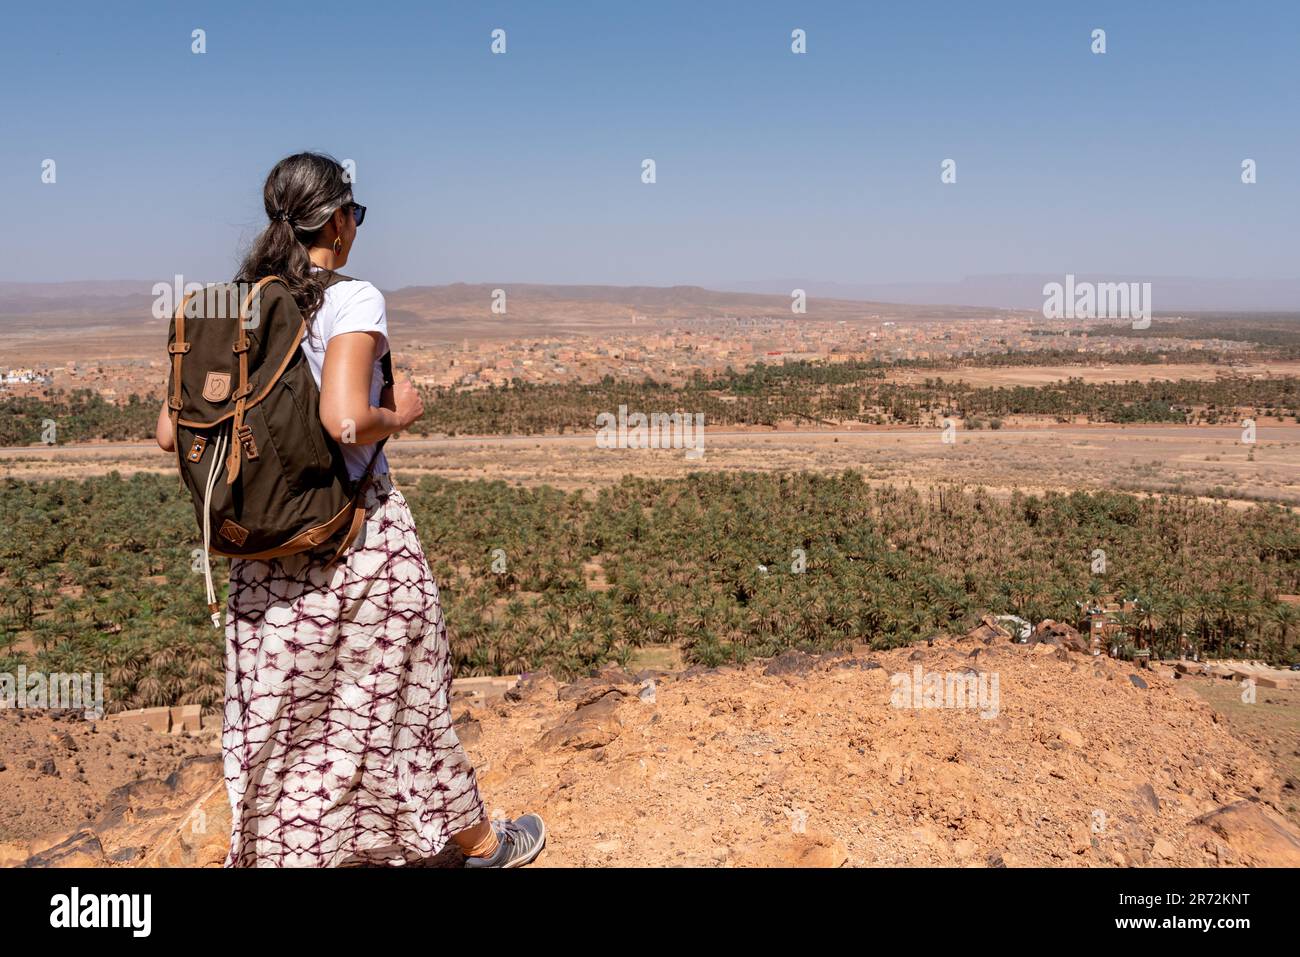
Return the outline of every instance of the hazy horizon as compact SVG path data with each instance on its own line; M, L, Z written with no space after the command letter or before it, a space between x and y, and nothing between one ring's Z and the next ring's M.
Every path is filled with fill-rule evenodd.
M448 282L415 282L383 288L389 294L413 288L443 288L455 285L501 287L541 286L555 288L663 289L696 288L719 293L788 297L793 289L803 289L808 297L884 304L963 307L1012 310L1039 309L1043 304L1043 283L1062 280L1062 276L1049 274L1029 275L1004 274L965 277L957 282L911 283L849 283L801 278L789 279L698 281L626 284L595 282L578 283L526 280L455 280ZM1246 280L1187 277L1143 277L1121 274L1096 275L1084 272L1075 277L1121 282L1151 281L1154 312L1300 312L1300 280ZM62 299L67 304L66 287L97 287L89 294L122 297L142 296L159 281L172 286L174 278L74 279L52 282L0 281L0 319L9 314L29 314L36 311L29 301L15 311L16 292L37 299ZM221 282L223 277L186 277L186 281Z

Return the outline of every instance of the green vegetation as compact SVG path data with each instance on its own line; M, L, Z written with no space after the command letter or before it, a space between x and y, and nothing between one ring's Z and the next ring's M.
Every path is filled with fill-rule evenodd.
M1183 319L1153 319L1149 328L1136 330L1129 324L1117 323L1106 327L1105 334L1112 336L1142 340L1158 338L1194 340L1204 341L1209 340L1251 343L1263 351L1262 357L1277 359L1300 359L1300 318L1294 313L1254 313L1249 315L1237 314L1202 315Z
M944 417L968 418L1037 415L1068 421L1081 415L1094 422L1207 424L1236 423L1243 414L1295 417L1300 409L1300 379L1292 377L1263 379L1225 376L1216 379L1086 384L1080 377L1042 386L982 387L937 377L910 383L884 381L885 367L875 363L831 364L793 362L778 366L758 365L744 373L728 372L710 379L698 375L681 387L647 380L638 384L609 378L594 384L532 385L517 381L510 386L469 391L444 388L426 391L426 414L415 431L452 434L533 434L592 430L596 415L626 405L630 410L703 412L711 428L742 424L771 426L794 420L832 424L848 422L936 427Z
M742 373L730 369L709 378L698 372L681 386L649 379L638 382L608 377L596 383L534 385L517 380L507 387L425 389L426 413L412 431L422 435L592 433L597 415L625 405L632 411L703 413L710 428L744 425L774 427L781 423L901 425L938 428L943 417L964 418L969 428L1011 415L1045 416L1068 422L1080 416L1097 423L1235 424L1245 415L1296 418L1300 410L1300 377L1257 379L1225 372L1215 379L1087 384L1079 377L1041 386L977 387L957 381L967 363L880 362L855 360L837 363L794 361L778 365L758 364ZM153 433L159 399L134 397L124 406L111 405L89 391L45 399L0 399L0 445L22 445L41 441L43 421L51 419L58 425L58 441L148 439ZM1045 361L1058 354L1038 352L978 357L967 361L974 366L1017 364L1026 356ZM936 371L935 375L916 382L887 382L887 371L898 368ZM1108 362L1151 357L1143 352L1106 357Z
M1203 656L1244 655L1282 661L1292 656L1297 617L1279 595L1300 593L1300 518L1275 506L1237 508L1180 497L1144 498L1115 492L994 498L981 490L870 486L856 471L833 476L702 473L683 480L628 479L592 494L426 478L406 491L443 596L457 673L511 673L544 667L572 675L606 660L626 661L638 646L673 643L692 661L709 665L776 653L785 648L827 649L862 640L884 648L966 627L984 610L1075 621L1078 601L1110 595L1137 598L1123 625L1133 637L1162 653L1173 653L1182 634ZM222 694L222 638L205 616L193 510L173 477L111 475L95 480L0 484L0 672L22 664L48 671L103 671L111 710L188 701L214 704ZM1095 548L1106 551L1106 575L1090 573Z
M45 440L44 423L52 419L56 426L56 443L62 444L94 440L126 441L153 436L161 398L130 396L125 405L118 405L107 401L92 390L80 389L69 393L57 392L49 399L14 397L0 399L0 446L30 445Z

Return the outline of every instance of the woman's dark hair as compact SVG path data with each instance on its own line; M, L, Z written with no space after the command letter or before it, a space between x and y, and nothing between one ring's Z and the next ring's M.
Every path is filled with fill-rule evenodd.
M289 156L278 162L268 175L264 187L264 207L270 223L257 238L241 266L236 281L253 282L270 275L279 276L289 288L302 314L309 322L323 303L324 283L313 273L308 251L334 212L352 201L352 191L344 167L331 157L320 153L304 152Z

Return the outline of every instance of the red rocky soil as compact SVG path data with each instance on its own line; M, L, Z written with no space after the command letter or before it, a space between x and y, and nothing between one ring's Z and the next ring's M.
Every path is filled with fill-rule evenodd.
M813 657L794 652L746 667L630 677L614 668L566 686L534 675L495 703L453 705L463 740L478 768L485 801L496 816L539 811L548 822L548 845L538 863L553 866L766 866L1109 866L1300 865L1300 833L1278 812L1295 798L1271 762L1231 734L1210 707L1155 672L1069 650L1058 644L1017 645L987 631L914 648ZM33 863L217 865L224 856L229 817L214 743L208 758L193 758L169 782L149 781L100 800L107 816L87 829L29 844ZM919 665L928 673L974 669L998 678L1000 713L986 720L974 709L892 708L889 677ZM28 800L63 793L66 777L25 782ZM6 749L6 807L15 764L27 760ZM156 745L174 762L176 742L155 734ZM119 762L140 744L113 742ZM26 748L53 747L38 734ZM88 739L110 741L102 728Z

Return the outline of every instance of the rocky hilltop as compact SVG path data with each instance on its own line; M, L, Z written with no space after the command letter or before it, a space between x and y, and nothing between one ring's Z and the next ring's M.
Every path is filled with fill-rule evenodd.
M1286 816L1296 803L1293 781L1227 728L1212 709L1184 687L1201 678L1090 656L1071 635L1040 631L1031 645L1015 643L989 624L966 635L909 648L815 656L794 652L743 667L629 674L614 667L564 685L545 675L527 675L511 688L487 686L458 695L453 711L464 742L479 769L483 797L496 817L537 810L546 817L550 839L540 863L555 866L1201 866L1300 865L1300 834ZM229 816L213 731L168 736L142 730L159 746L186 744L169 776L121 785L105 797L97 819L39 836L9 835L0 862L33 866L215 866L225 857ZM98 731L79 731L83 751L113 741L106 721ZM971 692L963 706L952 706L954 688ZM434 865L458 863L450 850Z

